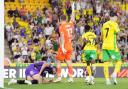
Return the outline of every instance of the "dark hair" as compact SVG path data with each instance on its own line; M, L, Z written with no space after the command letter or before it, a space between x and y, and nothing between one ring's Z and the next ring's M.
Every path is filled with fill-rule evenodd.
M43 58L42 56L42 61L47 61L47 57L45 55Z
M89 25L85 25L85 32L86 32L90 31L91 27Z
M49 68L48 73L50 74L54 74L54 70L53 72L54 68L56 72L56 66L50 65Z
M117 13L115 11L111 10L110 13L110 17L118 16L117 15Z
M64 15L63 15L60 17L62 18L60 19L65 21L66 20L66 16Z

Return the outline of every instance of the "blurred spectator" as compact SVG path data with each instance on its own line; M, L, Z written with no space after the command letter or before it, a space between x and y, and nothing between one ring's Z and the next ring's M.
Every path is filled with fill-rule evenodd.
M68 20L70 20L70 16L72 12L72 10L71 6L69 6L66 8L66 12L68 16Z
M66 1L60 0L49 0L51 7L49 6L44 5L44 8L41 8L38 6L35 7L35 10L31 10L24 5L22 5L22 7L18 9L17 6L15 10L12 10L11 8L7 11L8 15L9 21L6 21L5 26L5 32L9 47L12 55L13 61L18 62L31 62L40 61L43 56L48 56L48 59L53 61L54 57L55 59L56 51L58 50L59 38L59 23L61 15L66 15L68 20L69 20L72 11L71 9L71 5L72 1L70 0L64 0ZM121 51L122 57L125 61L128 61L128 14L128 10L122 9L121 4L117 4L122 1L123 4L126 1L122 0L117 3L114 3L118 1L115 1L112 4L109 0L104 0L104 2L101 2L101 0L75 0L75 17L76 21L74 22L73 45L74 49L72 57L72 61L75 63L76 62L81 62L82 56L81 50L82 50L81 46L82 46L82 39L81 35L86 32L87 29L91 29L97 36L99 40L100 38L101 33L100 31L103 23L109 20L109 14L111 10L112 10L116 11L119 16L118 17L118 23L121 31L118 38L119 47ZM98 52L100 57L98 58L97 63L102 58L101 55L100 50L101 52L101 46L102 42L97 42L99 43ZM19 1L24 2L24 0ZM10 20L13 19L13 22ZM14 18L10 18L13 17L14 15Z
M24 3L24 0L19 0L20 3Z
M13 32L11 31L15 28L13 26L10 22L5 25L6 33L7 41L10 41L12 38Z
M23 62L25 61L23 59L22 61L21 54L20 50L18 46L18 45L14 45L17 47L13 47L13 52L14 50L13 56L14 62L18 62L16 63L20 62L18 63Z
M102 6L102 4L100 4L100 1L97 1L96 6L96 14L101 14Z
M27 52L28 49L26 45L24 44L21 48L21 53L22 59L24 62L28 62L28 50Z
M51 36L54 29L51 25L50 27L49 24L47 24L44 30L44 32L46 39L50 36Z
M81 62L81 53L82 52L78 51L77 56L76 58L77 62Z
M14 12L11 7L9 11L8 9L8 17L13 17L14 13Z
M81 9L84 10L86 6L87 5L86 0L81 0L80 5L81 5Z
M41 15L41 10L40 12L39 7L37 7L35 13L37 17Z
M26 10L25 6L24 4L20 10L20 16L22 19L26 19L27 8Z
M77 11L81 10L81 6L80 3L81 5L80 0L77 0L76 3L76 10L79 10Z
M11 60L6 56L4 58L4 65L5 67L10 65L11 64Z
M14 11L14 15L15 17L19 17L19 11L17 7L16 8Z
M58 5L58 1L60 0L50 0L53 7L56 7Z
M53 45L52 44L50 37L48 37L45 42L46 48L48 49L52 48Z

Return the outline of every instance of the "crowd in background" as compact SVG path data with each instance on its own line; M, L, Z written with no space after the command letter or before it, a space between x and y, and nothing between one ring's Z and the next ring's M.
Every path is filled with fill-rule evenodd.
M41 60L43 56L46 56L53 61L54 61L56 53L58 49L59 37L59 24L60 18L63 14L67 16L67 20L69 20L72 12L71 5L72 2L69 0L64 0L66 1L60 0L49 0L50 7L46 6L43 8L37 7L35 11L34 12L30 12L26 6L24 5L19 9L16 7L15 11L11 9L7 11L9 19L13 18L13 22L6 22L5 25L5 38L8 43L9 48L11 52L12 58L10 59L14 62L23 62L28 63ZM74 27L74 32L73 46L74 50L72 56L72 60L74 63L77 62L81 62L82 57L83 59L82 52L82 35L89 27L97 36L97 38L100 38L101 32L101 28L103 23L109 20L109 12L112 10L116 11L118 15L118 23L121 31L119 34L118 42L122 57L122 59L125 59L125 61L128 61L128 14L127 10L123 10L120 8L120 4L124 3L128 3L123 0L121 1L123 2L113 2L106 0L103 2L96 0L74 0L75 4L75 19L76 21ZM101 49L102 42L98 41L97 50L98 55L97 62L102 62Z

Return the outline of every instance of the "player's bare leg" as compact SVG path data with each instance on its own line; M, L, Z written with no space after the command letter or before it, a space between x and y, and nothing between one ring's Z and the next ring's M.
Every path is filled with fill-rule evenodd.
M42 77L38 74L32 76L33 80L37 80L37 81L40 85L42 82Z
M69 77L68 82L73 82L73 69L71 60L66 60L67 65L68 67L68 71Z
M42 78L42 83L44 84L48 84L53 82L53 79Z
M53 81L56 82L60 82L61 80L61 61L59 60L57 60L57 79Z

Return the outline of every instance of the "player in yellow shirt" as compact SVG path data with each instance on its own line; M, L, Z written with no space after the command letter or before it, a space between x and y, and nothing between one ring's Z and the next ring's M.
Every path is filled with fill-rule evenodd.
M115 67L114 71L111 76L114 84L118 84L117 83L116 79L117 73L118 72L120 71L121 63L121 56L117 46L117 39L116 41L117 34L120 30L116 21L117 21L117 14L115 12L111 11L110 14L110 20L103 24L102 31L101 30L102 34L102 37L101 35L103 43L102 46L102 50L104 65L104 75L106 79L106 84L108 85L112 84L111 83L109 79L109 76L108 65L110 61L117 63L115 65Z
M97 49L95 45L96 43L96 37L95 33L94 33L90 31L89 32L90 29L91 28L87 29L86 28L86 32L88 30L88 32L84 33L82 36L84 42L83 46L84 46L83 50L84 56L85 61L86 59L87 66L87 70L89 75L88 78L90 80L86 81L89 85L94 84L94 76L95 66L93 66L91 65L95 63L95 59L97 58L97 54L96 51Z

